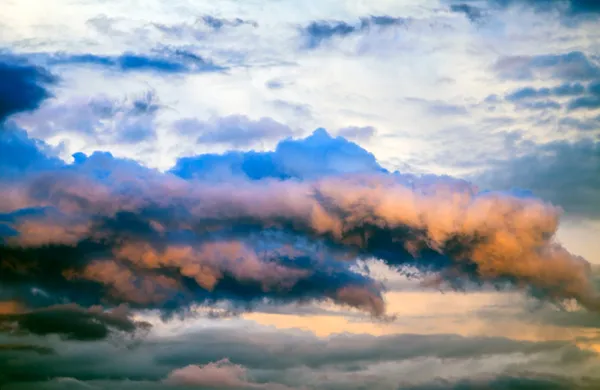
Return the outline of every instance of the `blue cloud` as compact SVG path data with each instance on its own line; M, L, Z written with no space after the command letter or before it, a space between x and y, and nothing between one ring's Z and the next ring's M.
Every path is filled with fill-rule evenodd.
M20 59L5 55L0 57L0 126L9 116L19 112L36 110L42 102L52 96L48 88L52 85L56 83L57 79L46 70L40 67L28 64Z
M505 10L511 8L526 7L538 12L544 12L558 14L566 26L578 25L580 21L595 20L600 14L600 3L595 0L489 0L485 1L473 0L459 0L450 7L458 7L457 11L467 13L470 8L474 8L467 3L475 3L479 5L487 2L489 10ZM475 22L479 20L476 18L471 20Z
M286 179L293 178L301 179L345 173L365 173L386 172L377 162L374 156L355 144L341 137L333 138L325 129L317 129L312 135L302 140L285 140L279 143L274 152L230 152L220 155L209 154L192 157L180 158L171 172L176 175L187 179L212 177L216 173L221 177L240 176L255 180L259 180L267 178Z
M571 100L568 104L568 110L579 110L581 109L592 110L600 109L600 97L596 96L585 96L581 97Z
M484 14L481 8L464 3L458 4L453 4L449 7L451 11L457 13L461 13L465 15L471 22L478 22L484 18Z
M559 120L559 125L575 129L581 131L594 131L600 128L600 115L590 118L585 119L581 119L570 117L564 117Z
M388 16L370 16L368 17L362 17L358 23L349 23L344 21L332 20L313 21L304 27L300 28L300 32L305 41L305 48L310 49L315 49L325 42L335 38L343 38L358 33L366 31L373 27L388 28L407 24L407 19Z
M56 157L52 157L52 148L41 141L29 138L26 132L18 128L11 124L4 125L3 131L0 131L0 179L9 179L20 178L23 174L27 172L56 169L64 165L62 161Z
M206 25L216 30L220 30L224 27L237 27L243 25L250 25L254 27L258 27L257 23L253 21L249 21L239 18L228 19L226 18L220 18L209 15L204 15L201 19Z
M75 54L57 53L46 56L46 62L50 65L63 65L84 64L104 67L125 72L146 71L171 74L180 73L213 72L227 69L217 65L190 51L182 49L165 49L155 51L149 54L141 54L128 52L117 56L90 54Z
M530 110L558 110L562 107L560 103L550 100L543 100L545 101L524 102L519 104L519 108L529 109Z

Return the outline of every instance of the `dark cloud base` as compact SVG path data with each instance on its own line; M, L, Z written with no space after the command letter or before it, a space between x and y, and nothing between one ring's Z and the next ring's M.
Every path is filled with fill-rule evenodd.
M68 389L75 385L101 388L161 389L182 388L184 379L200 388L334 389L387 388L395 376L375 375L377 365L395 364L400 373L407 369L405 364L429 364L430 374L420 380L401 375L396 379L397 389L527 389L531 388L570 389L593 389L594 378L575 380L569 372L585 365L592 366L598 360L596 355L564 342L526 342L500 338L464 337L449 335L397 335L391 336L341 335L320 339L307 333L269 330L247 324L249 329L208 328L194 333L149 340L130 349L102 342L82 344L70 341L51 355L40 354L31 348L0 349L0 364L3 389L42 388ZM496 372L472 378L467 367L455 373L455 379L437 379L440 359L450 364L469 361L484 364L507 356L526 357L528 361L516 370L506 367ZM544 370L555 370L560 366L563 375L543 374ZM38 349L51 348L56 342L47 340ZM176 375L185 369L193 376ZM538 372L543 361L546 366Z

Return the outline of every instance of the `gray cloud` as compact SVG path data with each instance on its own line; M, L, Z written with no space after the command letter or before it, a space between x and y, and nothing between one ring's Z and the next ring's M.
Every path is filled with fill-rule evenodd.
M174 127L180 134L196 137L196 142L200 144L216 144L229 145L235 147L247 147L263 141L270 142L284 138L293 136L295 133L291 128L270 118L261 118L257 120L253 120L243 115L231 115L233 116L215 118L207 121L202 121L195 119L183 119L175 122Z
M320 339L311 334L297 331L278 331L241 322L234 327L210 327L191 333L150 339L134 348L125 349L105 343L79 344L68 342L49 358L42 355L30 355L24 360L14 359L15 356L26 356L23 351L0 351L0 369L9 390L40 384L40 388L50 388L63 377L102 389L115 388L174 388L185 383L211 388L258 388L281 389L290 387L310 389L359 389L363 388L386 389L393 382L401 389L411 389L420 386L456 385L461 390L460 383L494 383L505 376L523 377L523 382L513 381L509 383L531 383L526 378L534 378L550 384L566 381L572 384L578 368L592 372L597 360L597 355L566 342L529 342L498 338L473 337L469 338L452 335L395 335L391 336L341 335ZM520 362L521 375L515 374L512 362ZM562 377L553 377L547 373L560 368ZM474 362L485 368L474 369ZM447 370L450 365L454 370L450 376ZM441 376L447 382L439 382Z
M563 207L567 212L586 217L596 218L600 216L600 145L596 142L588 139L576 142L558 141L539 145L530 153L516 159L497 162L493 168L474 180L487 188L507 188L514 187L532 190L534 194Z
M34 334L43 336L52 334L56 334L68 339L86 341L101 340L107 338L111 332L115 331L132 334L142 329L148 329L149 324L132 320L131 315L126 308L122 307L107 311L100 307L93 307L86 309L73 304L57 305L31 311L0 314L0 332L8 332L18 335Z

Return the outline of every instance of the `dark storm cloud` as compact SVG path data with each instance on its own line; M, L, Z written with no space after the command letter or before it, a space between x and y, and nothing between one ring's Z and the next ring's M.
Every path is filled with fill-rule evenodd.
M360 18L359 22L352 23L336 20L328 20L314 21L305 26L300 28L300 32L305 41L305 47L308 49L315 49L324 43L335 38L341 38L367 31L372 28L379 28L384 29L396 26L403 26L407 24L407 19L403 18L387 16L371 16Z
M536 362L544 362L550 370L560 368L566 374L564 379L534 373L521 375L525 384L533 383L529 379L536 379L545 384L574 378L568 372L578 366L593 365L598 356L567 342L558 341L544 342L517 341L503 338L473 337L469 338L453 335L403 335L375 336L346 334L320 338L306 332L278 331L247 322L235 327L205 327L200 330L175 336L164 336L159 339L149 339L133 348L123 348L118 345L101 342L86 344L63 341L51 357L33 354L26 351L0 350L0 380L10 388L20 383L24 386L42 385L42 381L54 381L64 377L98 388L119 388L129 383L132 389L176 383L169 378L196 379L195 385L205 384L209 377L214 380L213 384L231 383L229 379L241 379L256 386L279 383L298 388L320 389L357 388L370 384L376 389L396 379L380 371L370 371L370 367L388 363L394 364L396 371L410 373L410 364L423 363L430 375L413 380L410 375L404 375L399 388L417 388L415 383L426 383L435 388L442 383L448 385L505 383L509 375L489 376L471 381L462 382L460 378L472 376L470 372L456 372L457 379L440 383L435 362L470 362L469 366L515 356L526 357L531 363L521 364L521 371L535 370ZM350 382L335 383L335 377L355 378ZM47 341L42 345L49 348L57 345L55 341Z
M0 54L0 126L11 115L21 112L34 110L38 108L42 102L52 96L48 88L52 85L56 83L57 79L43 68L29 64L17 58L7 55Z
M583 217L597 218L600 214L600 144L590 139L576 142L559 141L538 145L532 152L514 160L500 162L490 171L482 175L477 181L486 186L493 188L502 188L513 187L530 189L535 194L551 201L565 208L567 212L577 214Z
M17 335L33 334L42 336L57 334L69 340L92 341L106 339L111 332L117 331L132 334L141 329L146 329L151 325L147 323L137 322L131 319L129 313L124 306L110 311L105 311L100 307L93 307L86 309L73 304L64 305L56 305L32 311L0 314L0 332L7 332Z
M502 375L479 379L472 379L455 381L447 380L437 380L432 383L423 385L400 387L399 390L594 390L600 383L599 381L591 379L585 379L581 380L563 377L558 375L553 375L529 374L525 373L520 375Z

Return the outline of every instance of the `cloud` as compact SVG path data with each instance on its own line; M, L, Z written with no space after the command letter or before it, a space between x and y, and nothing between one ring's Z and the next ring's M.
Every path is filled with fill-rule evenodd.
M257 28L258 24L253 21L249 21L239 18L230 19L224 18L220 18L208 15L204 15L201 19L205 24L215 30L219 30L225 27L236 27L244 25L250 25Z
M120 307L106 312L100 307L93 307L85 309L73 304L64 305L56 305L36 310L4 314L0 314L0 332L8 332L19 335L29 334L42 335L58 334L67 339L71 340L90 341L106 339L112 331L117 331L132 334L141 329L147 329L151 324L133 321L125 307Z
M553 96L571 96L580 95L585 92L585 87L579 83L567 83L551 88L540 88L526 87L518 89L506 95L505 99L512 102L540 98L547 98Z
M521 5L530 6L537 10L545 11L548 10L557 10L562 11L569 15L591 14L590 15L600 14L600 6L595 0L564 0L558 1L536 0L490 0L491 3L504 7L516 6Z
M562 108L561 104L555 101L551 100L545 100L543 101L525 102L517 104L519 108L532 110L536 111L551 110L558 110Z
M503 78L524 79L530 79L547 77L565 80L592 80L586 87L582 83L568 81L558 86L538 88L530 87L522 87L505 95L505 100L514 103L518 108L534 110L559 110L563 106L558 102L548 98L555 98L574 97L565 104L568 111L585 110L595 110L600 108L600 90L598 85L600 78L600 66L579 52L574 52L564 55L552 55L532 57L528 60L524 57L503 57L496 63L495 68Z
M248 380L247 373L247 369L241 365L233 364L227 359L223 359L216 362L203 365L191 365L178 369L172 371L164 382L168 384L191 386L203 386L213 388L232 388L236 389L245 388L253 388L279 390L289 389L288 386L269 383L255 383Z
M76 157L75 163L49 171L26 173L21 181L11 183L12 192L19 198L3 198L0 204L6 211L6 224L13 232L0 247L3 271L0 279L9 289L32 284L56 301L67 299L86 306L105 302L171 311L195 304L226 300L243 304L267 299L276 302L328 300L379 316L385 314L381 285L351 268L355 259L379 258L399 270L409 266L452 286L479 283L508 284L524 287L534 294L550 300L575 299L591 310L598 309L598 295L590 280L590 264L558 245L553 239L558 225L559 210L544 201L516 193L480 192L467 182L447 177L390 174L380 168L371 154L343 138L331 138L323 128L304 140L282 141L274 152L199 156L180 161L172 172L165 174L104 153ZM241 174L222 175L223 167L230 168L233 157ZM39 297L24 293L21 299L39 303ZM511 228L519 225L518 234Z
M96 145L119 144L129 145L154 140L156 136L156 118L162 107L155 91L148 91L142 94L129 96L123 99L117 99L104 95L91 98L76 97L60 103L48 104L32 113L18 116L19 125L28 129L29 133L45 139L58 135L76 135Z
M227 178L235 176L256 180L271 178L282 179L294 178L298 179L313 178L321 176L349 173L365 173L386 172L379 165L373 155L351 142L342 137L332 138L325 129L317 129L313 134L302 140L287 140L281 141L273 152L230 152L220 155L209 154L191 157L180 158L170 172L185 179L194 178L212 178L216 175Z
M405 98L404 100L410 103L417 104L429 113L433 115L446 116L462 116L468 114L467 108L463 105L459 105L445 102L437 100L429 100L418 98Z
M11 56L1 55L0 58L0 126L10 116L16 113L33 110L37 109L42 102L52 96L48 88L57 82L57 78L43 68L29 64Z
M600 128L600 115L597 115L596 117L581 119L566 116L559 119L559 125L562 127L573 128L579 131L594 131Z
M249 146L264 141L268 142L292 136L296 133L289 127L266 117L254 120L242 115L233 115L231 116L214 118L207 121L202 121L195 119L186 119L178 120L174 125L175 130L183 135L195 136L197 144L204 144L208 145L217 144L239 147Z
M584 217L594 218L599 216L600 205L598 201L600 197L600 147L598 143L591 140L584 140L576 142L558 141L538 145L530 153L516 159L498 162L490 171L482 174L476 181L490 188L502 188L513 187L530 189L536 195L547 199L564 208L567 212Z
M13 125L4 125L0 134L0 177L5 179L11 177L22 177L22 173L50 169L54 169L62 166L63 162L59 159L51 155L53 151L51 147L41 141L29 138L26 132L17 128Z
M568 104L568 109L572 111L575 110L595 110L600 109L600 97L590 96L581 97L571 100Z
M346 127L338 130L338 135L341 137L352 140L364 141L368 141L376 135L377 131L374 127L370 126L359 127L355 126L349 126L351 127Z
M478 6L487 5L484 9L488 12L511 9L530 9L536 12L540 12L547 13L552 16L559 15L565 25L570 26L577 26L581 21L595 20L600 14L600 6L597 1L593 0L485 0L483 1L471 0L462 1L451 4L451 10L455 12L462 12L466 14L472 22L478 22L482 19L476 12L474 17L469 16L472 9L480 9L477 7L469 5L469 3L474 3Z
M525 373L520 375L503 375L477 379L469 379L456 381L448 380L438 380L433 383L417 386L403 387L402 390L478 390L482 389L491 390L515 390L519 389L528 390L542 390L546 389L561 390L591 390L599 384L596 380L586 380L582 381L574 380L555 375L538 375Z
M371 16L362 18L356 23L348 23L344 21L328 20L314 21L305 26L300 28L300 33L304 40L305 49L316 49L324 43L335 38L342 38L359 33L368 31L373 28L387 29L396 26L403 26L407 24L407 19L403 18L387 16Z
M203 72L216 72L225 70L225 68L215 64L211 61L204 58L197 54L185 49L168 47L148 53L142 53L126 52L120 55L80 54L58 53L52 53L29 55L37 60L45 62L48 66L67 65L89 65L124 72L152 72L162 74L196 73Z
M578 51L574 51L567 53L530 56L505 56L498 59L492 68L500 78L508 80L557 79L568 81L581 81L594 80L600 78L600 67L596 61L588 57L585 53Z
M483 19L485 15L481 8L464 3L458 4L451 4L450 9L452 12L464 14L471 22L478 22Z
M220 32L226 29L245 26L258 27L258 23L254 21L241 19L242 18L221 18L209 15L204 15L197 18L194 23L178 23L170 24L152 23L153 27L160 31L166 36L178 38L192 37L193 38L199 40L208 38L210 32L211 33Z
M106 342L86 343L64 341L50 359L42 355L30 354L23 358L25 351L0 351L0 370L7 388L46 388L33 383L68 377L99 389L130 388L188 388L192 386L214 388L256 388L283 389L294 387L321 389L389 388L390 383L401 389L430 385L435 388L443 383L450 385L465 383L493 383L500 377L515 377L534 378L551 383L560 379L550 373L563 374L560 380L571 381L583 376L596 377L597 354L565 341L529 342L500 338L405 334L384 336L341 334L321 339L307 332L278 330L245 322L234 325L213 325L197 329L192 332L151 339L132 348L124 348ZM45 341L48 346L55 346L54 342Z

